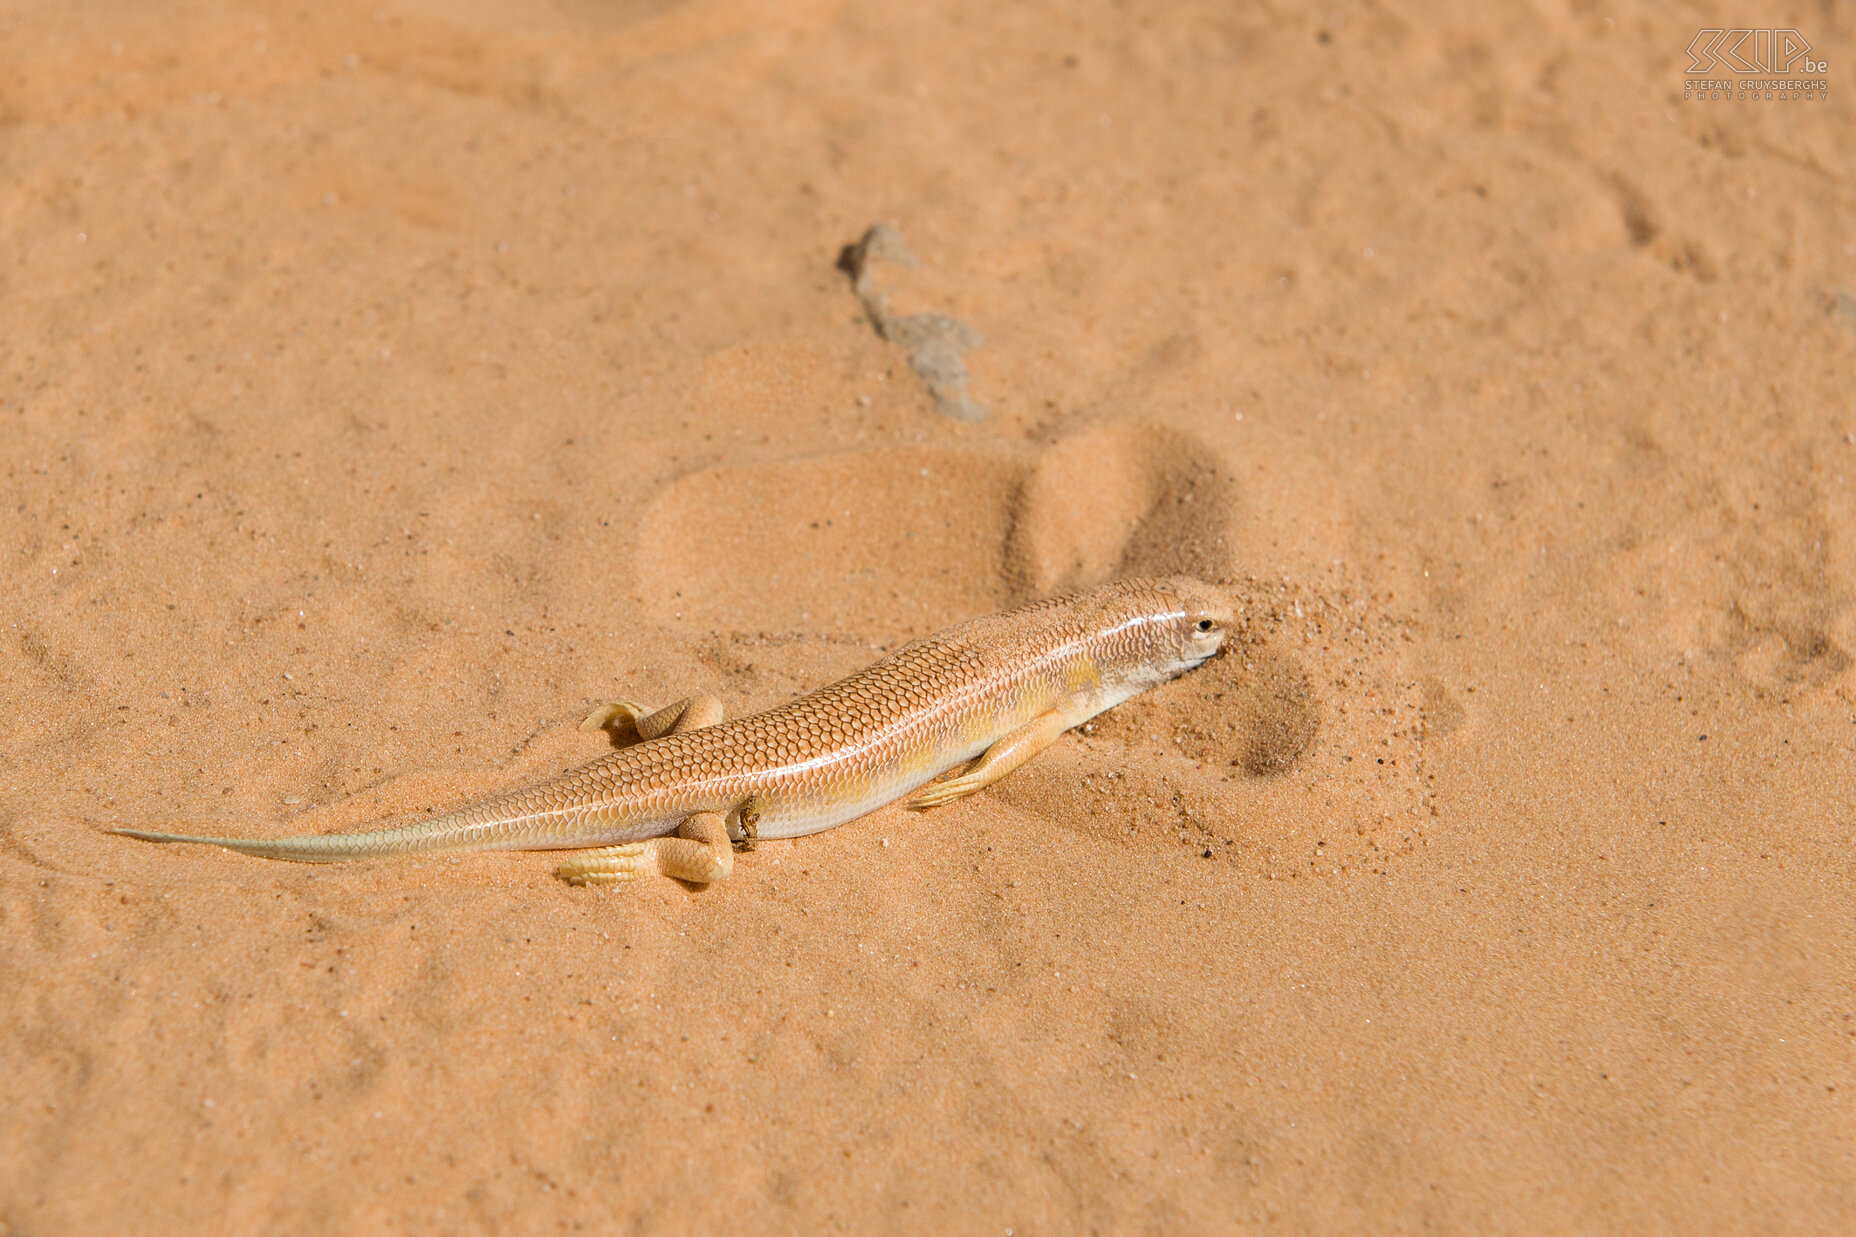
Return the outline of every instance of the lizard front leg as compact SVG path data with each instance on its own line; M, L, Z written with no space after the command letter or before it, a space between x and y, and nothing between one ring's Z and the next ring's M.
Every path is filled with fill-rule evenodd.
M716 813L695 813L683 820L675 837L663 837L586 851L559 866L555 875L573 885L621 883L653 875L662 875L702 885L728 877L734 869L734 854L724 817Z
M1053 710L995 741L966 772L952 778L932 783L907 800L906 807L917 810L925 810L974 793L1010 773L1047 747L1069 728L1070 722L1062 713Z

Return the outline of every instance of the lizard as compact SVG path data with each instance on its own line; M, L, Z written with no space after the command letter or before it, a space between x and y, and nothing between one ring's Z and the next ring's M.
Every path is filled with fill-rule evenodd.
M1123 701L1199 666L1220 650L1233 614L1226 593L1193 577L1118 580L958 624L910 643L859 672L774 708L726 721L718 698L699 694L653 711L626 700L603 705L581 723L582 730L608 733L615 749L578 768L426 820L372 831L273 838L199 836L120 828L108 832L147 841L207 844L254 856L305 862L355 860L447 851L582 849L555 873L571 884L611 884L659 874L702 885L731 875L737 846L815 833L852 820L906 795L906 807L923 811L972 794L1023 765L1067 731Z

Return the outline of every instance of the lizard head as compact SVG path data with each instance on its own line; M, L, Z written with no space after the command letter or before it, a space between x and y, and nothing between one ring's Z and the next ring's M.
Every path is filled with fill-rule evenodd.
M1177 653L1179 664L1175 674L1194 668L1215 655L1223 645L1233 618L1233 606L1223 591L1192 577L1178 576L1155 581L1153 588L1171 603L1160 618L1155 635L1160 644L1172 644Z
M1217 654L1227 636L1233 616L1232 603L1222 590L1193 578L1180 576L1159 579L1121 580L1075 596L1072 602L1087 616L1082 623L1094 631L1092 658L1107 683L1118 689L1140 691L1189 671Z

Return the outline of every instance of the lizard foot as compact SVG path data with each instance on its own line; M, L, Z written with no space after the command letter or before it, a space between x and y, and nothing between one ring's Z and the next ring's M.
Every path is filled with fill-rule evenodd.
M907 800L905 806L913 810L928 810L974 793L983 788L985 782L974 779L968 774L933 783Z
M584 732L606 731L615 743L633 743L641 739L637 723L652 711L631 701L614 701L601 706L589 713L579 725L579 729Z
M588 851L558 866L555 875L571 885L588 885L615 884L657 874L659 870L656 856L649 843L639 842Z
M723 817L714 813L696 813L682 821L678 836L657 838L586 851L556 868L556 876L572 885L620 883L654 875L662 875L701 885L728 877L734 868L734 856Z
M716 724L723 719L724 710L720 700L710 694L685 698L655 711L629 701L616 701L603 705L588 714L579 727L583 732L606 731L616 747L654 739L667 734L687 732Z

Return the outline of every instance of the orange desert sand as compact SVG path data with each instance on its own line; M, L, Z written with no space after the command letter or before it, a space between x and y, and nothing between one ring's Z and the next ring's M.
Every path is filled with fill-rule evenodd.
M691 1232L974 1234L1849 1232L1856 1206L1856 172L1851 14L1835 7L1067 5L673 2L97 3L12 5L0 22L0 388L7 599L0 690L0 1233ZM1228 655L1103 717L987 792L925 815L891 808L815 838L764 845L719 886L565 887L549 854L479 854L313 868L105 835L110 826L279 835L412 819L597 756L575 722L599 701L716 692L734 714L783 702L952 621L1113 576L1181 571L1228 582L1242 609ZM1830 66L1830 99L1683 100L1698 28L1794 26ZM963 354L977 423L946 415L839 261L874 222L890 223L920 263L877 263L891 314L943 314L985 340Z

